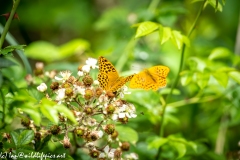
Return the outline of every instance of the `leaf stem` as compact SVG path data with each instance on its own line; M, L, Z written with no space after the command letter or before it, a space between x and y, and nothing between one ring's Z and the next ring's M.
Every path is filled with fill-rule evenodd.
M3 44L8 31L13 18L17 8L20 1L21 0L17 0L15 1L13 0L13 7L11 11L10 15L6 23L3 31L1 35L0 44L0 49L2 49L2 46Z
M182 47L181 53L181 57L180 61L179 68L176 79L175 80L171 88L170 93L167 95L166 100L166 104L165 102L162 106L163 108L162 113L162 117L160 121L160 125L159 132L160 137L163 137L163 133L164 133L163 127L164 121L165 113L167 106L168 103L171 98L173 91L174 87L175 89L177 85L180 77L180 73L182 70L184 62L184 55L186 46L185 43L184 43ZM196 24L202 12L205 2L204 0L200 9L201 10L199 10L194 22L193 23L187 36L190 37L190 36L195 28L196 26ZM156 160L158 160L160 156L161 149L159 147L158 152L156 156Z

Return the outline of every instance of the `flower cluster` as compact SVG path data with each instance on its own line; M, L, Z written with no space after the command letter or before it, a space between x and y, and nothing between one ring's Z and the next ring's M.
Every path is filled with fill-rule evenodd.
M91 77L91 70L98 68L96 59L90 58L86 61L86 65L78 67L78 71L77 76L73 76L70 71L61 71L58 75L50 74L52 72L47 72L46 76L53 77L54 75L53 81L48 88L45 82L36 87L39 92L43 92L47 98L59 104L67 106L69 110L71 110L77 121L77 125L70 124L65 116L59 113L59 125L53 125L48 132L54 135L64 134L64 138L61 142L65 148L75 147L76 148L86 148L88 153L92 158L96 158L100 160L111 159L139 159L135 153L126 153L130 148L130 144L127 142L122 142L119 138L119 133L116 129L116 123L122 124L126 124L130 118L134 118L137 116L134 105L123 100L125 94L131 94L127 90L127 86L124 86L114 93L105 91L99 86L99 82ZM72 143L69 137L69 133L72 133L76 139L81 138L83 141L82 145L77 142ZM49 97L48 89L53 94Z

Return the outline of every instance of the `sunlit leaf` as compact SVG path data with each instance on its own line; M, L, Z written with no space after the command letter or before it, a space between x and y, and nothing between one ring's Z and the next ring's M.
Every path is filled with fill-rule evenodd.
M77 122L75 116L73 114L66 106L62 105L56 105L55 107L58 111L59 113L63 113L64 115L65 116L69 119L74 123L76 124Z
M137 29L137 31L135 37L135 38L139 38L139 37L147 35L155 31L159 28L159 25L156 23L148 21L140 23Z
M209 4L210 5L217 11L223 12L222 11L222 6L218 1L218 5L216 0L207 0L204 6L205 7Z
M120 126L116 126L116 130L118 131L119 135L119 139L122 141L127 141L131 142L135 144L138 140L138 133L136 131L129 127Z
M186 154L187 148L186 150L186 145L180 142L171 142L171 145L176 149L178 153L178 157L176 158L180 158L182 157Z
M35 125L40 126L41 120L41 116L38 110L36 109L31 105L32 106L27 105L23 105L21 108L23 112L28 114L34 122L34 124L37 124Z
M180 32L178 31L172 31L172 40L174 44L175 44L178 49L181 49L183 42L183 38Z
M83 53L87 50L90 49L90 44L86 40L80 39L74 39L60 46L59 49L60 54L61 58L69 57L70 56L76 53Z
M162 25L159 29L160 43L161 44L162 44L169 40L172 36L171 28L167 27L162 27Z
M39 104L40 108L40 109L43 115L46 117L52 122L56 124L57 124L59 120L58 115L57 109L53 106L55 106L55 103L46 99L43 99L40 105Z
M209 60L222 59L230 58L231 54L231 52L227 49L222 47L218 47L218 48L213 49L208 58Z
M198 86L202 89L206 87L208 83L210 76L210 74L205 72L204 73L200 72L199 72L197 73L196 74L197 78L197 82Z
M228 77L227 73L223 72L215 72L211 74L215 77L214 78L218 81L218 83L224 87L226 87L228 83Z
M240 84L240 72L236 71L231 71L233 72L229 72L228 75L238 83Z
M149 150L150 149L154 148L157 149L169 141L168 140L167 138L155 137L154 137L147 140L149 141L148 145Z
M189 71L185 71L180 74L181 76L181 84L184 86L188 85L192 80L193 76L193 73Z
M36 41L30 44L30 45L26 47L25 52L26 56L30 58L41 60L48 62L56 60L58 60L60 56L60 52L58 48L54 45L48 42L44 41Z

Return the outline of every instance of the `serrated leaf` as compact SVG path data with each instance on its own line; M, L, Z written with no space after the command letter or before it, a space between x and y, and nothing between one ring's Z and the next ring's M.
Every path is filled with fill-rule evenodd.
M17 64L8 59L5 58L1 58L0 56L0 69L3 68L11 67L12 66Z
M11 46L8 46L4 48L15 49L19 49L17 50L25 49L23 48L27 46L25 45L15 45Z
M119 134L119 138L121 141L125 141L132 142L134 145L138 140L138 133L136 131L129 127L121 126L116 126L116 130L117 130Z
M18 141L19 147L20 147L29 143L34 139L34 134L33 130L25 130L21 132L19 136Z
M227 73L223 72L215 72L211 74L213 75L213 76L218 82L218 83L224 87L226 87L228 83L228 77Z
M214 49L213 49L210 54L208 58L209 60L222 59L230 58L231 54L231 52L227 49L223 47L219 47Z
M231 71L233 72L229 72L228 75L238 83L240 84L240 72L236 71Z
M62 105L56 105L55 108L59 111L57 112L62 113L69 119L74 123L77 124L77 122L75 116L73 114L66 106Z
M159 24L153 22L147 21L145 22L140 23L137 29L137 31L135 37L135 38L139 38L139 37L147 35L155 31L159 28Z
M10 134L14 144L15 144L15 147L18 147L18 140L19 134L17 132L13 131L10 133Z
M167 138L155 137L152 139L151 137L151 140L148 144L148 148L151 149L155 148L156 149L157 149L169 141L168 140Z

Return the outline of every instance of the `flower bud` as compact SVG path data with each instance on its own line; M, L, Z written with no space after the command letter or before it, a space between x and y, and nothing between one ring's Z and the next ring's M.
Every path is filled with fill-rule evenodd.
M124 118L119 118L118 120L123 124L129 123L128 122L128 117L125 116Z
M84 98L87 100L91 99L94 95L94 92L90 89L86 89L85 91Z
M52 85L51 83L50 87L53 91L58 89L59 87L59 83L57 82L52 82Z
M113 139L116 139L118 136L118 131L114 130L114 131L111 135L112 140Z
M82 79L84 80L82 80L85 86L91 86L93 84L93 80L91 76L87 75Z
M83 131L85 130L80 128L76 128L75 127L74 132L78 137L82 137L83 136L85 131Z
M92 158L97 158L99 156L100 152L97 150L91 150L93 151L89 151L91 152L89 153Z
M100 96L103 92L102 88L98 87L98 89L97 87L95 91L96 97L100 97Z
M93 108L88 106L86 107L85 107L84 111L87 115L91 115L93 112Z
M114 154L114 158L119 159L121 158L122 152L122 151L118 149L116 150L115 150Z
M47 89L47 85L45 83L41 83L37 88L37 90L41 92L45 92Z
M69 87L70 88L66 88L65 91L65 95L68 97L72 97L73 95L73 89Z
M114 133L115 130L115 126L112 124L108 124L107 126L106 124L105 131L106 133L110 135L110 134Z
M127 142L123 142L121 146L121 150L124 151L128 151L130 148L130 144Z
M52 127L51 125L50 132L54 135L55 135L59 134L61 130L59 126L55 125L53 125Z
M62 142L65 149L67 149L71 147L71 143L69 138L66 136L64 136L64 138Z
M107 113L109 114L113 114L115 110L115 106L114 106L111 104L107 106L109 107L106 108Z

